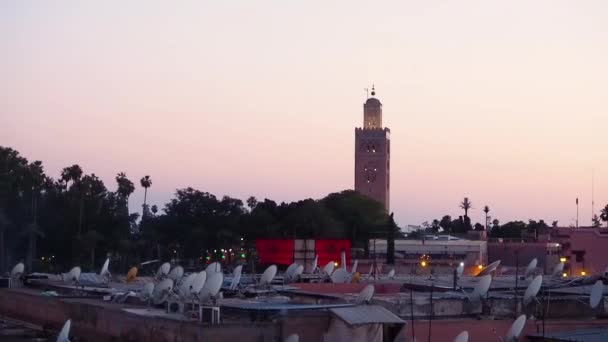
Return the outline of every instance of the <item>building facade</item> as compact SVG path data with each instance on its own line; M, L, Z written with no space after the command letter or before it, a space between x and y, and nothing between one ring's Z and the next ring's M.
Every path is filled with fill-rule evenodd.
M390 130L382 125L382 103L375 97L375 91L372 87L372 97L368 98L364 105L363 127L355 128L355 190L383 204L388 213L390 205Z

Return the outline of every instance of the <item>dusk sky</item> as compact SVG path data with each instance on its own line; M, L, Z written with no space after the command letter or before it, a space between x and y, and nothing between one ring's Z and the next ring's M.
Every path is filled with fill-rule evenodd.
M446 215L461 216L458 204L466 195L473 201L472 222L483 222L483 205L490 205L491 215L501 221L537 219L558 220L564 227L576 221L575 198L580 197L581 225L591 223L591 176L594 169L596 212L608 202L608 1L262 1L43 1L7 0L0 3L0 145L14 147L30 160L42 159L50 176L57 177L62 168L77 162L88 173L96 173L114 190L114 174L123 171L137 184L148 173L154 181L149 193L150 204L162 205L173 196L175 189L190 186L221 196L270 198L279 202L322 197L331 192L353 188L354 128L362 125L364 88L375 84L384 112L384 125L391 128L391 209L400 225L416 224ZM144 191L139 187L131 199L131 209L140 211Z

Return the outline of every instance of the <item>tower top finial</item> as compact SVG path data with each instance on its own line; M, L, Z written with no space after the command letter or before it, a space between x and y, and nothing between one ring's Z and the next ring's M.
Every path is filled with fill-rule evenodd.
M371 95L374 96L375 96L375 87L373 83L372 88Z

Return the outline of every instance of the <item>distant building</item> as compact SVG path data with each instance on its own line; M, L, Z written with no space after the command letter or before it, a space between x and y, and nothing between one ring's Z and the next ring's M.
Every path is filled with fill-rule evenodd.
M550 273L555 265L560 262L560 258L562 255L562 247L560 243L548 241L536 241L532 239L490 239L487 244L488 252L488 262L490 263L501 259L501 267L515 268L517 266L521 269L526 267L531 260L537 258L537 267L543 270L545 274Z
M474 273L474 269L481 265L488 265L487 250L487 242L480 240L475 241L459 239L447 236L438 237L437 239L425 240L420 240L404 239L395 241L395 265L402 272L407 271L419 273L424 269L437 271L439 273L451 273L462 261L465 265L465 268L470 271L466 273ZM386 261L387 245L387 240L373 239L369 241L370 259L376 257L378 261L382 263Z
M603 273L608 266L608 229L602 228L580 227L582 228L554 228L551 237L552 240L560 243L563 247L563 257L566 259L565 268L569 275L574 276L579 276L584 274Z
M390 129L382 127L382 103L375 97L375 91L372 87L372 97L368 98L364 105L364 113L363 128L355 128L355 190L365 195L382 203L388 213L390 206Z

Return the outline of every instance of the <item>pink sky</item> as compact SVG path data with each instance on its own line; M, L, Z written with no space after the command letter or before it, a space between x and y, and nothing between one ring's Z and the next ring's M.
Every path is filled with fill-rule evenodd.
M575 197L580 197L581 225L590 223L591 171L596 170L596 209L608 202L608 4L604 1L384 1L307 1L298 3L283 1L105 1L101 2L8 0L0 4L0 145L14 147L30 159L43 159L48 173L56 177L62 167L76 163L101 176L112 188L114 174L124 170L136 183L145 174L152 175L151 202L160 205L169 199L176 188L191 186L220 195L226 194L244 199L250 195L282 201L323 197L326 193L353 188L354 127L362 124L363 89L374 83L384 107L384 123L392 130L391 206L400 225L416 224L446 215L459 216L458 202L466 195L474 201L473 221L483 221L483 204L492 207L491 215L504 222L516 219L558 220L564 226L575 222ZM144 194L139 188L132 198L132 209L138 209Z

